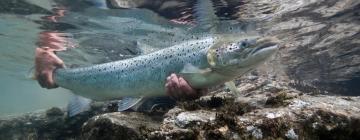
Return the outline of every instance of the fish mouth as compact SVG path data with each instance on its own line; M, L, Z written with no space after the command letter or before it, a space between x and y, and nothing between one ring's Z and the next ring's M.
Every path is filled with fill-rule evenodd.
M276 45L264 46L260 47L255 50L254 51L252 54L252 55L256 56L260 56L259 55L263 57L268 57L275 53L275 51L276 53L278 49L278 45L274 44Z
M271 50L279 48L277 47L279 46L275 43L270 42L270 43L263 44L259 46L254 50L253 51L252 53L254 54L260 51L269 50L270 49Z
M277 45L279 41L277 38L271 37L266 37L264 38L258 39L255 45L254 46L256 47L252 52L251 54L255 55L260 54L268 54L270 55L278 50L278 45Z

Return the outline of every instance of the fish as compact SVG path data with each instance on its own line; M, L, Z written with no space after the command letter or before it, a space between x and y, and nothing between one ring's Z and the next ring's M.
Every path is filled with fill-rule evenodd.
M190 86L196 89L201 89L225 83L245 74L254 69L277 51L278 47L271 38L251 39L234 40L222 42L220 38L212 37L208 37L202 39L189 41L145 55L123 60L79 68L73 68L57 69L54 73L54 79L58 86L68 89L83 97L99 101L108 100L120 99L124 97L148 97L165 96L165 87L166 77L173 73L177 73L181 76L188 82Z
M55 69L53 77L57 85L63 88L71 90L78 96L70 101L68 109L70 117L89 108L88 104L93 100L100 101L124 99L128 101L120 103L121 109L118 110L123 110L140 103L143 97L152 97L165 96L165 85L166 79L172 72L180 75L188 82L190 86L196 89L202 89L225 83L236 93L235 84L231 81L238 77L243 75L254 69L259 65L264 62L278 50L278 39L271 37L247 36L234 36L230 34L226 34L218 33L216 29L218 22L214 22L214 14L207 14L215 11L207 11L212 5L211 1L207 0L200 0L199 4L195 8L199 11L199 22L204 22L199 24L203 30L210 30L210 35L184 41L170 47L166 48L147 54L127 59L84 67L76 68L65 68Z
M164 87L166 77L173 73L179 73L194 88L200 89L220 84L242 75L256 67L259 63L265 61L276 49L277 45L262 45L254 43L248 39L225 43L223 42L219 43L218 39L213 37L207 37L202 39L189 41L145 55L123 60L79 68L73 68L57 69L54 74L54 80L59 86L70 90L81 96L97 100L107 100L130 96L138 97L143 96L158 96L165 95L165 91ZM215 48L212 47L220 44L222 45Z

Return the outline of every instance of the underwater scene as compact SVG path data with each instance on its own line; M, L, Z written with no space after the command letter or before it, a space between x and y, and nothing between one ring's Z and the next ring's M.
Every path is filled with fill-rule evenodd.
M76 139L133 140L142 139L155 140L191 140L195 139L214 140L272 139L301 140L356 140L360 138L360 1L356 0L0 0L0 140L72 140Z

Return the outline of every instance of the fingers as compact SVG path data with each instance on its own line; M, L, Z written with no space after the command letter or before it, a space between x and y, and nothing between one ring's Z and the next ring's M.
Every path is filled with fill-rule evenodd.
M54 66L57 68L64 68L65 66L63 60L61 60L58 56L53 53L51 53L50 56L51 57L54 59Z
M178 83L179 85L179 83L178 79L176 75L173 74L168 77L167 76L167 80L165 86L166 90L166 94L170 96L172 98L176 100L181 98L181 93L179 92L182 92L178 90L179 88Z
M41 87L51 89L49 88L54 88L58 87L55 82L53 78L53 73L55 69L64 67L64 62L58 57L57 57L54 52L57 50L48 47L45 47L41 48L36 48L35 65L35 77L38 81Z
M53 80L53 73L51 72L46 71L41 73L40 73L37 75L36 75L38 83L39 83L41 87L49 89L58 87L54 81Z
M194 99L198 96L196 92L184 79L185 78L180 77L178 78L179 80L179 88L182 92L183 93L186 95L185 98L186 99Z
M198 90L193 89L183 77L180 77L175 74L172 74L166 78L166 82L165 86L166 94L172 98L176 100L187 100L194 99L198 98L203 95L208 91L204 90Z

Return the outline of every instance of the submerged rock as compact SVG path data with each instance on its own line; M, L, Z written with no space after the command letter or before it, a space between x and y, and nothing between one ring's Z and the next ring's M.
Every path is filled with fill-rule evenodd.
M184 128L189 126L189 125L193 124L197 125L201 123L210 123L215 120L215 112L203 111L202 109L201 111L191 112L182 112L176 116L175 123L178 127Z
M143 134L159 129L160 121L150 117L141 113L131 112L116 112L114 113L109 113L101 115L96 116L90 119L83 125L82 129L82 133L81 135L82 139L103 139L110 140L121 139L125 139L134 140L144 138Z
M0 139L77 139L148 139L152 140L165 139L290 139L294 140L299 139L360 139L360 129L357 128L360 124L360 97L335 96L306 94L290 87L287 83L276 81L270 81L276 85L270 84L260 84L263 82L269 83L268 78L261 74L257 80L242 79L239 87L253 83L252 88L238 88L241 93L237 95L222 90L213 92L196 100L180 103L174 108L170 110L164 115L155 115L133 112L122 112L108 113L94 110L84 114L71 118L66 117L66 113L56 107L46 111L13 118L0 120Z
M168 136L172 136L172 131L181 129L185 136L191 131L195 138L204 139L276 139L280 138L285 139L355 139L360 138L359 130L355 127L360 119L360 114L359 110L360 106L360 98L356 97L331 96L323 95L314 96L302 93L285 85L279 87L278 92L270 92L266 86L249 91L249 95L233 95L237 98L245 98L245 100L231 100L223 98L224 105L216 107L203 106L189 112L185 109L175 108L175 111L170 110L166 116L160 130L155 133L152 133L153 137L160 137L165 139ZM220 94L232 94L230 93L222 93L200 98L193 103L199 102L199 100L210 99L216 97L225 97ZM274 104L270 105L266 104L270 99ZM274 96L279 98L273 101ZM180 131L175 131L177 135ZM217 115L209 115L213 113ZM255 101L250 98L256 99Z

